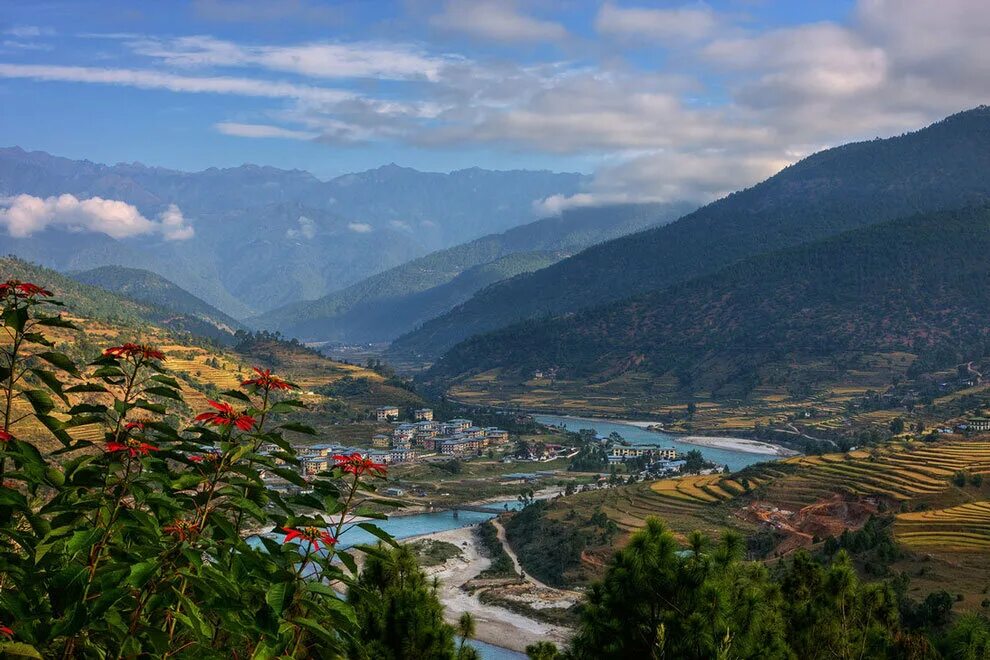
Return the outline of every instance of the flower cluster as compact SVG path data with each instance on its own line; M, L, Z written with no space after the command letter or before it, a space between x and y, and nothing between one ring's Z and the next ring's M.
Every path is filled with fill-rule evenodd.
M141 345L134 343L126 343L122 345L105 349L103 355L108 357L125 358L139 357L149 360L165 361L166 357L163 352L147 345Z
M128 452L132 458L141 455L147 455L152 451L158 451L158 447L142 441L137 440L129 437L125 442L109 441L106 446L108 452L112 453L119 452Z
M325 530L315 527L310 526L299 529L284 527L282 528L286 535L283 543L289 543L297 539L309 542L312 546L313 551L319 551L321 542L328 549L336 544L337 539Z
M180 541L184 541L194 536L199 530L199 525L193 521L178 519L162 528L164 532L173 536Z
M0 430L0 442L7 442L13 439L13 436L9 433L1 429Z
M267 390L288 390L298 388L294 384L272 375L270 369L263 370L255 366L253 369L258 375L254 378L243 381L241 385L245 387L252 386Z
M0 284L0 297L4 297L11 295L17 298L31 298L37 296L50 297L54 294L50 291L32 283L26 282L22 282L12 279Z
M228 403L209 400L207 403L219 412L205 412L200 414L195 417L195 421L200 422L204 422L218 426L229 426L234 425L238 428L244 431L249 431L254 427L256 420L252 416L245 414L240 414Z
M342 470L343 472L360 476L367 474L380 477L385 477L387 468L385 464L376 462L369 458L363 456L356 452L348 455L336 455L332 458L335 462L334 467Z

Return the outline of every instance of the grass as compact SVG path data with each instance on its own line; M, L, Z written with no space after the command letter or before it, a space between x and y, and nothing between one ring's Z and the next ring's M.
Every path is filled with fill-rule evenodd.
M422 539L408 544L422 567L431 567L441 565L452 559L459 558L464 554L459 547L452 543L440 540L430 539Z

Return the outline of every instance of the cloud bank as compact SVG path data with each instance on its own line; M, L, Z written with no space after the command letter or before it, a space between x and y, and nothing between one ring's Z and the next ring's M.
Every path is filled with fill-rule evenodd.
M14 238L24 238L50 227L59 227L70 231L101 233L117 239L156 234L170 241L180 241L192 238L195 232L176 205L170 205L153 220L142 215L135 206L118 200L111 200L95 197L82 200L70 194L44 198L22 194L12 197L0 199L0 224Z

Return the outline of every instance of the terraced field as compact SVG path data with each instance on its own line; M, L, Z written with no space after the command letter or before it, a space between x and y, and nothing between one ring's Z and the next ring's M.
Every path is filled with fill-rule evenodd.
M898 541L914 549L929 551L978 552L990 551L990 501L979 501L948 508L899 514L896 518L894 533Z
M602 510L624 531L631 532L643 527L648 516L660 517L677 535L684 536L693 530L700 530L712 536L719 536L727 529L751 532L756 530L755 526L733 516L730 507L719 505L719 501L701 487L712 487L708 483L685 486L689 495L676 491L657 491L652 484L639 484L625 488L610 490L598 495ZM655 483L668 483L679 479Z

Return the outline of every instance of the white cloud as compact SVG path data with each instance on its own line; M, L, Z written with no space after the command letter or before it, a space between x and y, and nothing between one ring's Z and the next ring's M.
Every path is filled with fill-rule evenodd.
M293 130L271 125L251 124L232 122L219 122L213 126L221 133L232 136L254 138L280 138L300 140L309 140L319 137L319 133Z
M37 26L16 26L3 30L2 34L23 39L50 36L54 35L54 30Z
M408 232L412 232L412 227L406 222L398 220L393 220L388 223L392 228Z
M353 232L358 233L370 233L373 229L372 225L365 223L348 223L348 229Z
M95 197L81 200L70 194L42 198L23 194L0 200L0 226L4 226L10 235L17 238L23 238L50 227L60 227L70 231L103 233L115 239L158 233L168 240L186 240L194 236L194 230L187 222L178 207L173 204L168 207L154 220L146 218L134 206L118 200L111 200Z
M449 56L429 56L419 48L404 44L385 44L370 42L332 43L312 43L288 46L247 46L206 36L189 36L171 39L145 38L129 41L128 46L137 54L157 59L169 65L184 67L255 67L319 78L341 78L414 79L437 80L444 66L460 59Z
M567 31L560 23L542 20L520 13L511 1L504 0L448 0L442 12L430 17L430 25L442 30L460 33L476 38L501 42L542 41L558 41L567 37Z
M601 7L595 19L595 26L598 32L617 39L644 39L679 42L697 41L712 35L719 26L719 19L715 12L707 5L701 4L670 9L633 7L623 8L609 2Z
M300 239L298 238L310 239L314 238L317 230L315 222L310 218L301 215L298 219L298 228L291 228L286 231L287 238L292 239Z
M326 103L335 103L355 98L355 94L349 91L248 78L218 76L200 77L179 75L148 70L50 65L0 63L0 78L25 78L35 80L77 82L128 86L146 89L165 89L175 92L228 94L256 97L304 99Z

